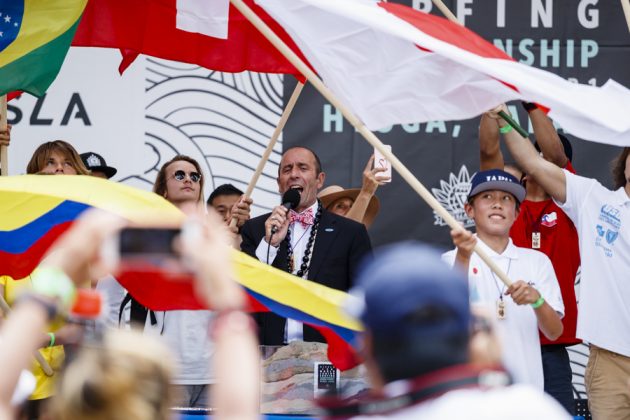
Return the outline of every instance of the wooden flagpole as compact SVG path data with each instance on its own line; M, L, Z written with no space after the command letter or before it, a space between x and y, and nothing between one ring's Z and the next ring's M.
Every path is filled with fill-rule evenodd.
M344 116L367 141L378 150L391 162L392 166L400 175L427 203L453 229L462 229L462 227L454 217L449 213L442 206L424 186L402 163L396 156L392 154L376 136L353 114L351 110L341 103L316 75L259 17L241 0L229 0L292 64L293 64L324 97L334 106L341 111ZM508 277L480 247L476 244L475 251L500 279L509 287L513 283Z
M630 0L621 0L621 2L625 17L628 26L629 32L630 30Z
M0 96L0 131L3 131L7 129L7 94ZM8 176L8 147L3 144L0 148L0 160L1 170L0 175L4 176ZM34 354L36 360L42 368L42 369L47 376L51 376L55 373L48 363L37 350ZM12 311L2 295L0 297L0 308L6 317Z
M246 198L250 197L257 182L263 170L265 165L268 160L279 137L288 119L291 114L304 86L304 82L298 82L272 135L268 145L263 154L244 194ZM233 217L230 223L230 227L235 227L237 222L237 218Z
M44 372L48 377L53 376L54 372L50 365L44 358L39 351L35 351L34 356L36 360L39 364ZM10 314L11 310L9 306L5 300L3 296L0 296L0 308L6 318Z
M451 21L459 24L463 26L464 26L450 10L443 2L442 0L432 0L433 4Z
M7 94L0 96L0 131L3 131L7 129ZM0 147L0 176L8 176L8 148L5 144Z

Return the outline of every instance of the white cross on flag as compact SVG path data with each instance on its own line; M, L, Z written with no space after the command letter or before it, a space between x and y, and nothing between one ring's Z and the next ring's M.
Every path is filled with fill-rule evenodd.
M181 30L194 33L198 33L217 38L223 39L227 39L228 35L229 0L177 0L176 6L177 10L176 19L176 27Z

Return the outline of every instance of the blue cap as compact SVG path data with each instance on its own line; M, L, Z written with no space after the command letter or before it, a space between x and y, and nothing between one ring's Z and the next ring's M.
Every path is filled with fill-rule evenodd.
M526 194L526 190L519 182L519 180L510 174L502 170L496 169L477 172L473 177L471 181L471 188L468 196L468 200L481 192L492 190L504 191L512 194L517 199L520 204L525 198Z
M435 249L417 242L407 242L385 247L364 265L357 278L358 285L351 293L363 296L365 305L359 316L364 325L374 336L382 338L386 337L412 339L423 338L436 339L468 334L470 326L470 312L467 277L459 270L454 270L441 260L441 256Z

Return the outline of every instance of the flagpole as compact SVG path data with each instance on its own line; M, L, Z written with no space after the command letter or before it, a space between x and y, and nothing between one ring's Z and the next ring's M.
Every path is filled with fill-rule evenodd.
M630 0L621 0L621 2L623 9L625 17L628 26L629 32L630 30Z
M34 357L41 367L46 376L53 376L54 372L50 365L44 358L37 349L34 354ZM0 296L0 308L6 317L11 313L11 309L7 303L3 296Z
M442 1L443 0L432 0L433 4L451 21L459 24L463 26L464 26L450 10Z
M291 114L304 86L304 82L298 82L272 135L268 145L263 154L244 194L245 198L250 198L265 165L268 160L281 133L288 119ZM233 217L230 223L230 227L235 227L237 222L237 218Z
M392 166L401 176L452 229L463 229L459 223L435 198L424 186L402 163L396 156L392 154L376 136L333 94L316 75L250 8L241 0L229 0L234 5L308 80L332 105L336 107L364 138L375 148L384 155L387 160L391 162ZM475 251L500 279L509 287L513 283L490 257L476 244Z
M5 131L7 128L7 94L0 96L0 131ZM0 176L8 176L8 147L5 145L0 145Z

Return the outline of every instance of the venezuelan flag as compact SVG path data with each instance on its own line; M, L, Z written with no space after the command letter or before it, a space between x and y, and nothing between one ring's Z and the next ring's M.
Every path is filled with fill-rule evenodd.
M32 272L51 245L64 231L68 229L80 214L90 208L98 208L112 213L138 224L168 223L177 224L183 220L183 215L178 209L158 195L121 184L89 176L66 176L27 175L23 176L0 177L0 275L7 275L15 279L23 278Z
M88 0L0 0L0 95L16 90L22 90L37 96L42 96L58 74L72 40L86 4Z
M343 311L342 306L348 295L341 291L329 288L320 284L302 279L263 263L241 252L234 251L232 258L235 265L236 279L248 294L251 312L273 312L281 316L293 319L312 326L324 336L328 344L328 359L342 371L356 366L359 362L356 351L358 344L358 335L362 330L361 324ZM186 310L207 309L196 297L192 280L187 274L177 275L163 273L158 268L147 265L146 267L135 267L135 271L124 271L116 277L123 287L143 305L155 311L188 309Z

